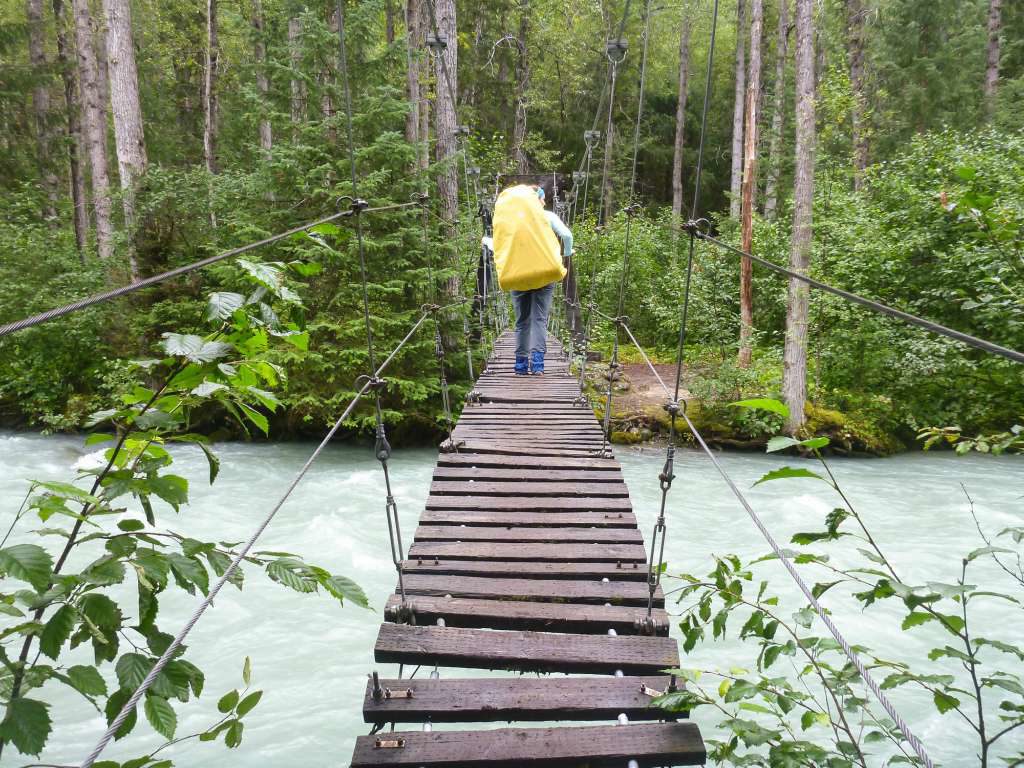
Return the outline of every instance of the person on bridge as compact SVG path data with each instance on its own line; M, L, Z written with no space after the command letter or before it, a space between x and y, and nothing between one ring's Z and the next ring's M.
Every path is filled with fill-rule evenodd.
M549 182L544 185L518 185L505 189L497 199L494 212L494 255L500 287L510 291L515 311L516 354L514 370L517 375L542 375L544 371L547 329L555 285L567 275L562 259L567 259L573 254L573 235L558 215L544 203L553 203L554 197Z

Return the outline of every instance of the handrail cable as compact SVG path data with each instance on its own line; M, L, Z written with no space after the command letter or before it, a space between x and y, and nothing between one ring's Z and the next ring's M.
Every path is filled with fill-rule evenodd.
M8 335L119 297L203 268L224 260L232 258L261 247L275 243L319 225L355 215L352 209L347 209L316 220L297 226L261 240L228 250L158 274L54 308L32 316L0 326L0 337ZM405 203L366 208L361 213L371 213L410 208L416 203Z
M370 376L366 380L310 456L294 477L280 498L235 556L187 621L113 720L96 746L81 764L81 768L90 768L114 736L165 667L170 662L189 633L245 558L313 464L351 414L357 405L427 319L429 312L423 312L405 336Z

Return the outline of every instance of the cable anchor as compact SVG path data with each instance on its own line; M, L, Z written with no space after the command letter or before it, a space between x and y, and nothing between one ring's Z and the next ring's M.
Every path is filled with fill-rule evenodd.
M436 56L441 54L447 49L448 45L447 36L431 32L425 36L425 44L431 54Z
M616 38L606 40L606 55L609 61L614 64L619 64L624 60L628 51L628 42L623 38Z
M365 199L357 198L351 201L350 208L353 214L357 215L369 208L369 203Z

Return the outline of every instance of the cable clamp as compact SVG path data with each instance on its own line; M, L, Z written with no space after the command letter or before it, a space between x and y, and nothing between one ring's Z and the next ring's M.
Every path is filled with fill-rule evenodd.
M592 148L600 140L601 132L597 130L588 130L584 132L584 140L588 148ZM585 173L581 172L577 173L583 173L582 178L585 178Z
M378 737L374 743L374 749L401 749L405 747L406 741L404 738L384 738Z
M419 204L424 205L429 201L430 197L427 192L418 192L411 195L411 199Z
M468 166L465 170L466 175L472 178L479 177L481 172L480 166Z
M469 126L465 125L459 125L455 128L454 135L461 137L467 137L471 134L471 130Z
M654 636L661 630L665 628L664 624L656 621L650 615L634 620L634 627L638 633L650 636ZM663 695L659 692L647 695Z
M481 393L477 390L473 389L466 393L465 400L468 403L472 403L481 404Z
M697 219L691 219L682 224L682 228L691 235L699 237L710 233L710 221L705 218L699 218Z
M365 199L357 198L353 199L350 205L350 209L354 214L358 214L365 210L369 208L369 204Z
M433 314L441 309L440 305L435 304L431 303L426 303L421 305L420 309L423 314Z
M389 700L392 699L410 699L414 698L414 691L412 688L408 688L401 690L393 690L389 688L384 688L384 698Z
M433 33L426 34L425 42L426 46L433 55L437 55L444 52L448 46L447 36Z
M439 447L439 451L442 453L458 453L460 448L465 446L465 441L461 440L457 441L453 439L443 441Z
M628 50L628 42L623 38L618 38L614 39L610 39L606 41L606 53L607 57L611 63L616 64L620 63L624 60Z
M628 216L633 217L639 214L643 210L639 203L632 203L625 207L622 211Z
M664 410L672 416L676 416L686 411L686 400L681 401L671 400L662 405Z

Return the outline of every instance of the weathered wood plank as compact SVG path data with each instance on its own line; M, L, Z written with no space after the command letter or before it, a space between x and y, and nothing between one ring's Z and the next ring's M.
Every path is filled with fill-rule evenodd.
M584 511L633 511L628 497L617 497L567 498L528 496L523 497L483 496L464 497L460 496L438 496L430 495L426 502L426 509L471 509L494 510L553 511L561 510Z
M541 496L626 497L630 494L624 483L617 484L561 481L557 482L548 482L541 479L516 482L464 480L454 481L434 481L430 488L431 495L516 496Z
M462 480L533 483L539 476L523 472L521 469L497 467L483 467L439 466L434 471L433 480ZM545 481L555 482L622 483L624 478L618 469L555 469L545 468L541 477Z
M372 766L412 766L426 768L509 768L523 766L531 768L597 768L625 766L630 759L642 768L667 765L702 765L707 759L699 729L691 722L674 723L640 723L623 726L582 726L570 728L513 728L471 731L402 732L358 737L351 768L368 768ZM403 747L396 749L376 748L377 739L393 740L401 737Z
M438 466L468 467L536 468L547 469L619 470L619 463L613 458L591 456L587 457L538 457L527 454L505 456L490 454L478 454L468 450L464 450L458 453L446 453L439 455Z
M568 543L572 542L591 543L643 544L644 538L636 528L588 528L578 527L552 528L511 526L507 527L487 526L427 526L421 525L415 531L414 540L418 542L435 541L461 541L525 543L534 542Z
M646 607L613 605L569 604L472 598L417 596L407 595L407 599L413 610L418 624L434 624L441 618L448 627L518 630L605 635L611 628L621 635L645 634L637 625L647 617ZM662 609L654 608L651 615L656 624L658 635L667 636L669 631L668 614ZM385 610L385 618L393 621L398 619L402 601L400 595L391 595Z
M666 676L644 677L554 677L542 678L512 677L477 679L380 679L381 688L397 691L413 689L413 697L374 698L372 681L368 681L364 695L363 712L365 723L422 723L429 719L433 722L516 722L567 720L613 720L622 712L632 721L663 719L668 713L650 704L654 699L643 691L643 686L656 691L667 691L672 679Z
M517 560L530 561L582 561L631 562L646 563L645 546L626 544L580 544L464 542L414 542L409 549L408 556L410 560L423 559Z
M493 442L477 440L465 440L461 449L468 452L481 453L488 453L509 456L538 457L559 457L566 458L571 457L585 459L597 457L595 450L589 449L571 449L555 447L520 445L510 445L505 447L498 441Z
M568 526L593 527L630 528L637 526L636 518L632 513L614 512L579 513L565 512L545 512L531 513L519 511L491 512L468 510L425 510L420 518L421 524L430 525L513 526L548 527L563 527Z
M403 562L405 573L472 575L477 576L550 579L565 579L602 578L646 581L648 568L644 562L598 562L594 561L542 562L490 560L410 559Z
M453 597L565 603L577 603L627 605L646 607L649 596L648 584L634 581L558 580L507 578L489 578L465 576L406 574L404 580L407 594L434 596L449 595ZM659 608L664 607L664 595L661 588L657 586L653 605Z
M381 627L375 646L375 660L379 663L397 663L524 671L548 671L611 674L620 669L624 674L656 674L662 670L680 666L676 641L667 637L621 636L600 636L524 631L465 629L452 627L416 626L385 622Z

